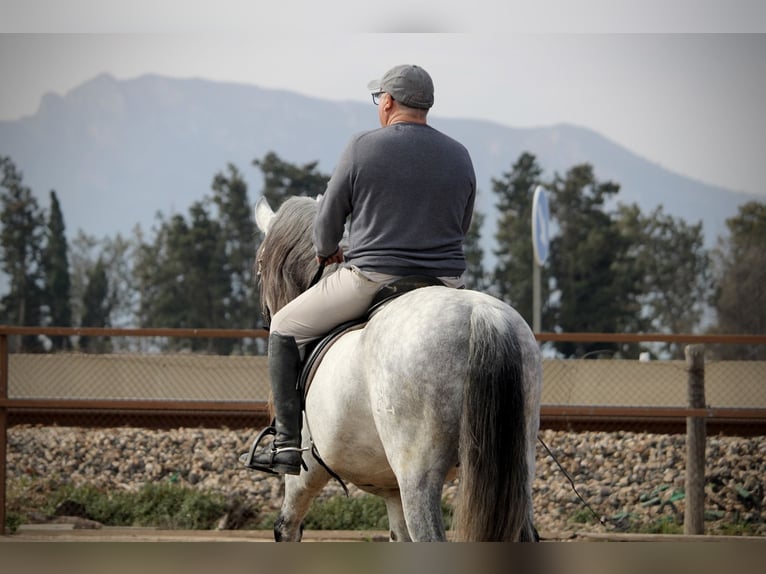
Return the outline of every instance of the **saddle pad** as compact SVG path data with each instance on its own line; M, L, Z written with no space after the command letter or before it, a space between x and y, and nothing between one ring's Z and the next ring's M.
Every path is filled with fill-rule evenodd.
M344 323L337 327L326 336L320 340L312 350L305 361L300 373L298 380L298 389L301 393L304 402L313 377L324 356L331 346L343 335L349 332L363 328L367 322L366 318L363 319Z

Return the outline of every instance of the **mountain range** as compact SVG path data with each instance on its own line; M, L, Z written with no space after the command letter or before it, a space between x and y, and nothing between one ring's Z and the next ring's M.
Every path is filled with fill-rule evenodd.
M316 160L320 171L329 174L352 133L378 127L376 110L369 104L317 99L289 92L248 85L147 75L122 81L104 73L63 95L45 94L35 114L15 120L0 122L0 155L9 155L44 208L51 188L57 193L70 237L79 229L97 237L129 234L136 224L150 230L156 213L186 213L190 204L208 194L214 176L232 162L243 174L254 202L262 186L262 174L251 162L274 150L284 161L302 165ZM502 177L525 150L535 155L546 179L584 162L592 164L598 181L612 180L622 187L615 201L638 204L644 214L663 204L665 212L693 223L702 222L708 246L726 232L725 219L736 214L741 203L760 198L687 178L643 158L587 128L567 124L521 129L483 120L441 118L435 108L429 123L463 143L472 154L478 178L477 209L487 214L482 242L491 263L496 219L491 180Z

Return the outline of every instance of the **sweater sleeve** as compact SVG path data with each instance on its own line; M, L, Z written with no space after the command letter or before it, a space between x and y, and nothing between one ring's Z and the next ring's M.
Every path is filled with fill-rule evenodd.
M321 257L327 257L335 253L343 236L346 219L351 212L351 207L353 172L353 142L346 147L329 181L325 192L319 203L319 209L314 223L313 238L316 254Z
M469 158L470 174L470 179L469 184L471 188L471 192L468 198L463 220L463 232L467 235L469 231L473 215L476 190L476 182L475 173Z

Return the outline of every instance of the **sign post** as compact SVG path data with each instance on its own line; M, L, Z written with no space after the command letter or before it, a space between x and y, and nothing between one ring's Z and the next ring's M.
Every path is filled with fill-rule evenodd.
M549 210L546 193L542 186L538 185L534 191L532 207L532 239L534 255L533 272L533 331L539 334L541 327L541 268L547 259L549 250Z

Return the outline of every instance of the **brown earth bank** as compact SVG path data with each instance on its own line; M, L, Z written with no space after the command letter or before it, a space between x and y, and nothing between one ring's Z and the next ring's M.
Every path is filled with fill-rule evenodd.
M159 431L136 428L94 429L67 427L14 426L8 430L7 464L8 502L24 492L45 496L45 490L64 483L79 486L88 484L106 490L133 491L148 483L169 481L200 490L220 493L230 500L243 502L266 513L278 510L283 495L283 480L240 468L237 455L247 449L254 434L240 430L183 428ZM573 481L576 491L550 453L538 442L536 478L533 493L537 530L562 539L573 533L616 534L627 532L672 532L668 525L682 524L684 509L685 436L626 432L590 432L572 433L546 430L539 435ZM766 437L708 437L706 451L705 526L706 534L766 536L766 512L764 508L764 481L766 477ZM320 499L343 496L341 487L331 480L320 495ZM236 510L219 520L219 529L233 529L239 526ZM444 496L447 503L453 502L458 483L445 484ZM63 520L59 517L36 516L39 521ZM350 496L366 495L350 485ZM78 528L99 528L98 524L84 525Z

